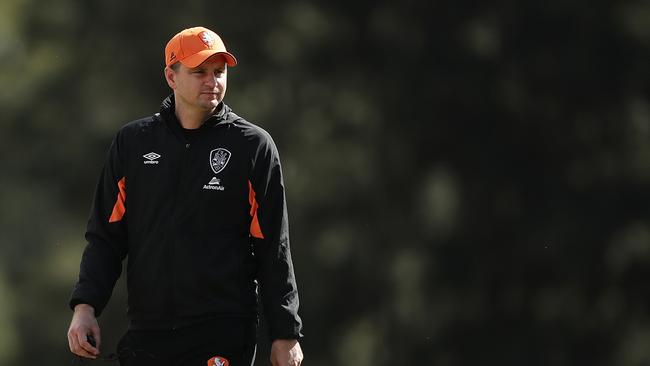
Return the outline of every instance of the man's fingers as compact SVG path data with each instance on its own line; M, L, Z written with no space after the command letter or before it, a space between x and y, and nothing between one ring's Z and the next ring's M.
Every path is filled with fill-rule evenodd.
M77 335L77 339L79 347L80 350L84 351L89 355L93 356L92 358L96 358L94 356L95 356L99 354L99 350L91 345L87 340L87 333L85 332L78 332Z
M101 345L101 335L99 329L95 329L97 328L91 330L96 343L95 348L97 349L98 353Z
M99 355L100 331L96 318L94 316L94 310L90 305L84 304L77 304L75 309L68 333L69 342L71 350L74 354L84 357L95 358ZM94 346L88 341L89 336L91 336L95 339Z
M86 358L95 359L98 357L90 353L83 349L81 349L77 352L72 352L75 354Z
M74 334L68 334L69 345L71 352L79 356L95 359L96 357L95 355L87 351L81 346L79 342L79 338Z
M69 333L68 334L68 339L70 351L74 353L75 349L77 346L76 342L76 338Z
M270 359L271 363L272 366L278 366L278 363L275 356L274 358L274 355L271 355Z

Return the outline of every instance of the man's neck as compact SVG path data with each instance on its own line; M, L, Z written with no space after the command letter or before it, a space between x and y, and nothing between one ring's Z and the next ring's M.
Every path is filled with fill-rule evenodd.
M213 114L216 109L215 107L210 111L198 109L194 109L188 108L181 103L175 102L175 113L178 120L182 127L186 129L197 129L207 120L209 116Z

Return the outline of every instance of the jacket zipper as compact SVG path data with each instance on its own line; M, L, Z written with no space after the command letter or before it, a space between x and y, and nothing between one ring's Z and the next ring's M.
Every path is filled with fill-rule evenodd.
M176 263L174 263L175 253L175 248L179 232L175 231L170 235L171 239L169 250L170 257L169 259L169 263L171 282L171 299L170 303L171 309L170 313L171 315L171 329L175 331L178 327L177 310L177 303L176 299L177 293L176 288L177 284L176 277ZM177 212L178 195L182 188L184 172L183 171L186 166L188 166L188 161L190 154L191 145L188 140L182 139L183 149L179 162L180 164L176 187L174 194L174 205L173 203L174 212ZM177 222L176 217L173 221ZM169 223L173 226L173 223Z

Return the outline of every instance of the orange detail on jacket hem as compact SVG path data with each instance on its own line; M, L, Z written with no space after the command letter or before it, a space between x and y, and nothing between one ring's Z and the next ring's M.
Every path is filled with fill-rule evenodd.
M125 204L126 195L125 186L125 177L122 177L117 183L119 191L117 195L116 201L111 215L109 220L109 224L110 223L121 221L126 211Z
M250 232L251 236L256 237L254 238L264 239L258 219L257 211L258 207L258 204L255 198L255 192L252 186L252 184L249 179L248 183L249 187L249 202L251 207L250 212L252 219L250 226Z

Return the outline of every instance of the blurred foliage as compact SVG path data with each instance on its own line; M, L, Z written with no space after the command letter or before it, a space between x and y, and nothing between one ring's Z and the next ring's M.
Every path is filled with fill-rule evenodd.
M647 365L650 361L650 292L645 280L650 276L650 72L650 3L629 1L426 2L413 1L226 3L201 0L117 2L105 0L37 2L33 0L0 1L1 162L0 197L0 365L27 365L37 357L62 366L70 362L65 333L70 317L66 299L76 278L91 197L104 155L116 130L126 122L153 113L169 91L162 76L164 44L176 31L189 26L204 25L220 33L241 64L231 70L227 101L239 114L271 131L280 149L288 188L293 248L306 335L303 345L308 365ZM110 352L124 329L125 296L122 281L100 321L104 334L104 352ZM267 364L268 346L263 339L257 364Z

